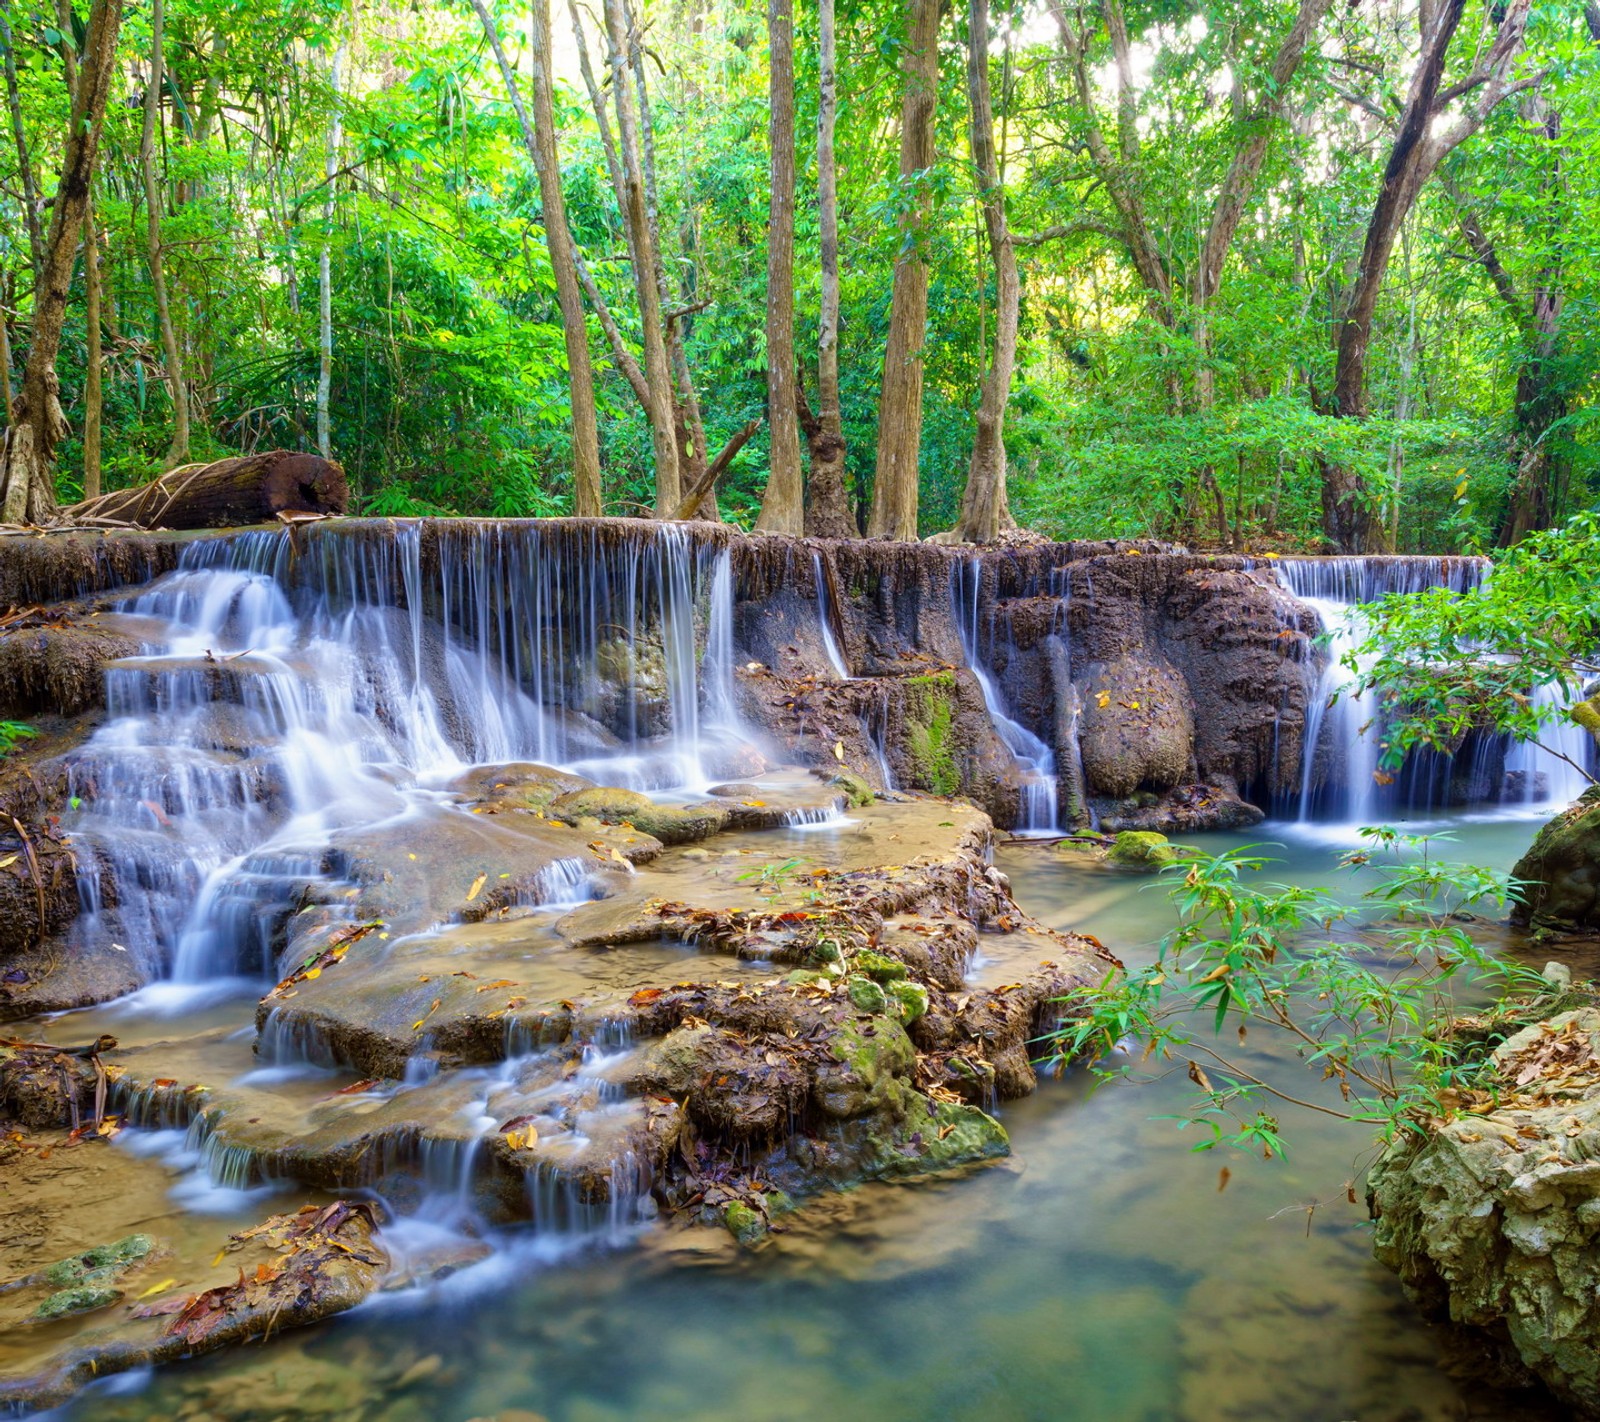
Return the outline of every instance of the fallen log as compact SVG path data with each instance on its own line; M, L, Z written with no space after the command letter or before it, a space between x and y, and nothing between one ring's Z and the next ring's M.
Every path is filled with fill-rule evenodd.
M65 519L75 522L111 521L144 528L189 529L237 526L273 521L280 514L342 515L348 510L349 490L341 465L316 456L287 450L274 450L212 462L180 466L144 485L112 491L62 510Z

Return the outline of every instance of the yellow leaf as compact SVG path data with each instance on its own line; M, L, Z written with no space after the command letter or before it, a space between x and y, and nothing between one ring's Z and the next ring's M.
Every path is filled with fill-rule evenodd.
M320 977L322 969L319 967L313 967L304 972L304 977L309 980L314 980Z
M1226 962L1218 966L1197 981L1202 984L1215 981L1227 975L1232 970Z
M148 1288L137 1296L138 1301L148 1298L171 1288L177 1281L170 1278ZM221 1255L217 1257L220 1261Z
M478 896L487 880L487 874L481 873L475 878L465 900L470 903Z
M212 1267L214 1268L221 1264L226 1254L225 1248L218 1252L213 1261Z
M418 856L414 853L408 853L408 859L412 861L416 861Z
M1140 709L1140 702L1137 701L1128 702L1128 709Z
M1454 492L1454 497L1458 499L1462 497L1468 486L1469 480L1463 479L1457 486Z
M845 759L844 749L841 741L836 741L834 748L834 754L836 759L842 763Z
M1096 695L1097 706L1102 709L1106 708L1109 704L1110 700L1110 693L1107 691L1099 691Z
M0 861L0 869L9 867L17 861L20 855L14 853Z

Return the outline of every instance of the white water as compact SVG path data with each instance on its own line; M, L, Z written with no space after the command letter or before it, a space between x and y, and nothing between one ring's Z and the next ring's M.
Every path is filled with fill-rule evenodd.
M852 680L852 675L840 647L834 631L832 601L829 592L825 571L820 554L813 553L813 572L816 589L817 611L824 651L832 671L839 680Z
M966 660L978 682L994 727L1017 765L1021 784L1020 818L1013 832L1020 835L1055 833L1058 828L1057 784L1054 752L1040 737L1009 715L1009 707L981 652L979 631L979 597L982 567L981 560L976 558L952 566L951 598Z

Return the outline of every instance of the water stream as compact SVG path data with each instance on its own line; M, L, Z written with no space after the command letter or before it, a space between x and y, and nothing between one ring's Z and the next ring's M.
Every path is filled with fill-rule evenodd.
M383 1297L324 1328L157 1374L137 1396L87 1395L66 1416L112 1422L207 1414L242 1419L279 1417L283 1398L296 1398L296 1415L402 1422L548 1418L548 1422L845 1418L913 1422L932 1417L991 1422L1279 1422L1290 1418L1406 1422L1492 1417L1501 1422L1553 1422L1557 1412L1456 1384L1439 1366L1441 1345L1371 1256L1363 1208L1347 1203L1345 1189L1368 1146L1364 1130L1300 1112L1284 1121L1293 1149L1284 1162L1196 1153L1163 1115L1186 1086L1177 1075L1093 1092L1075 1075L1005 1108L1015 1159L958 1179L862 1189L813 1203L760 1255L742 1255L717 1233L647 1229L629 1249L563 1257L547 1237L507 1235L494 1255L433 1289ZM1049 922L1100 934L1137 963L1172 920L1166 897L1147 879L1064 862L1043 846L1019 846L999 855L1023 902ZM1282 841L1277 875L1305 883L1343 883L1328 849L1290 824L1259 827L1249 839ZM1461 857L1505 866L1526 844L1526 820L1455 821ZM1262 1039L1252 1064L1297 1072L1286 1049ZM1213 835L1196 840L1214 851L1245 837ZM1002 957L980 971L997 982L1008 969Z

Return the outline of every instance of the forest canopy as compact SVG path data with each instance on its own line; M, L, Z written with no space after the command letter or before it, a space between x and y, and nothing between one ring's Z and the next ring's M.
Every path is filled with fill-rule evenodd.
M768 0L551 0L349 5L342 0L0 0L8 123L0 151L0 347L7 432L0 487L12 523L189 462L274 446L322 451L344 463L358 510L373 514L713 516L777 531L993 539L1014 523L1055 536L1160 536L1220 547L1449 551L1511 543L1589 506L1596 482L1595 373L1600 337L1600 6L1523 0L1025 0Z

